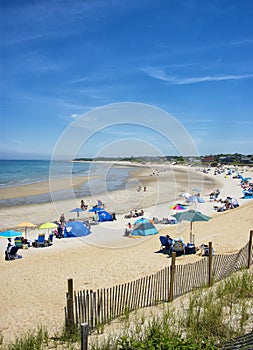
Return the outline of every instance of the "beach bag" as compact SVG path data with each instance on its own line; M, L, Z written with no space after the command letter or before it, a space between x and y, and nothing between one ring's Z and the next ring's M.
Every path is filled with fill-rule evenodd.
M189 243L188 243L186 247L186 254L194 254L196 253L196 249L195 244Z

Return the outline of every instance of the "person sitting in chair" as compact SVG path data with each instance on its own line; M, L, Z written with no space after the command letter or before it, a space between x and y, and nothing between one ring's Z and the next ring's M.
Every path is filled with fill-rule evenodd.
M172 245L174 240L173 239L170 235L166 235L166 237L168 241L168 247L169 249Z

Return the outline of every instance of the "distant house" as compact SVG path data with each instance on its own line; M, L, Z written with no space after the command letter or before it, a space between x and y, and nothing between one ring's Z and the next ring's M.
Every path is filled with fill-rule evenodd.
M219 162L222 164L227 164L231 162L231 157L227 156L223 156L219 157Z
M207 156L202 158L202 162L207 163L215 162L216 160L214 156Z
M252 156L241 156L241 160L240 158L241 163L246 164L252 164L253 163L252 158Z

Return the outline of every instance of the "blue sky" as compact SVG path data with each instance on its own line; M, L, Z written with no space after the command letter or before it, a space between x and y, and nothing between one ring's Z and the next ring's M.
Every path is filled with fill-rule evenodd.
M107 104L131 102L150 105L169 113L180 123L194 143L199 154L230 153L253 153L253 8L252 0L137 0L88 0L12 1L2 0L1 5L1 138L0 143L1 159L50 159L62 135L82 117L89 128L91 124L84 114ZM123 142L118 142L109 128L99 131L98 117L92 119L93 137L79 148L78 156L93 156L97 154L112 156L143 154L174 154L176 149L171 148L145 126L140 132L139 126L129 125L126 133L126 124L116 126L116 136ZM141 115L135 121L139 125L145 122L145 116ZM120 122L130 123L126 114L123 119L119 117ZM171 128L165 117L163 123L164 128ZM109 122L117 123L117 116ZM73 130L71 138L76 136Z

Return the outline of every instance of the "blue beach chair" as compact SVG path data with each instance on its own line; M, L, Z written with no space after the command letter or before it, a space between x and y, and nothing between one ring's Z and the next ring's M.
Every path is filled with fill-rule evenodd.
M39 234L38 237L38 239L33 242L33 247L43 247L47 246L47 243L45 239L45 234Z

